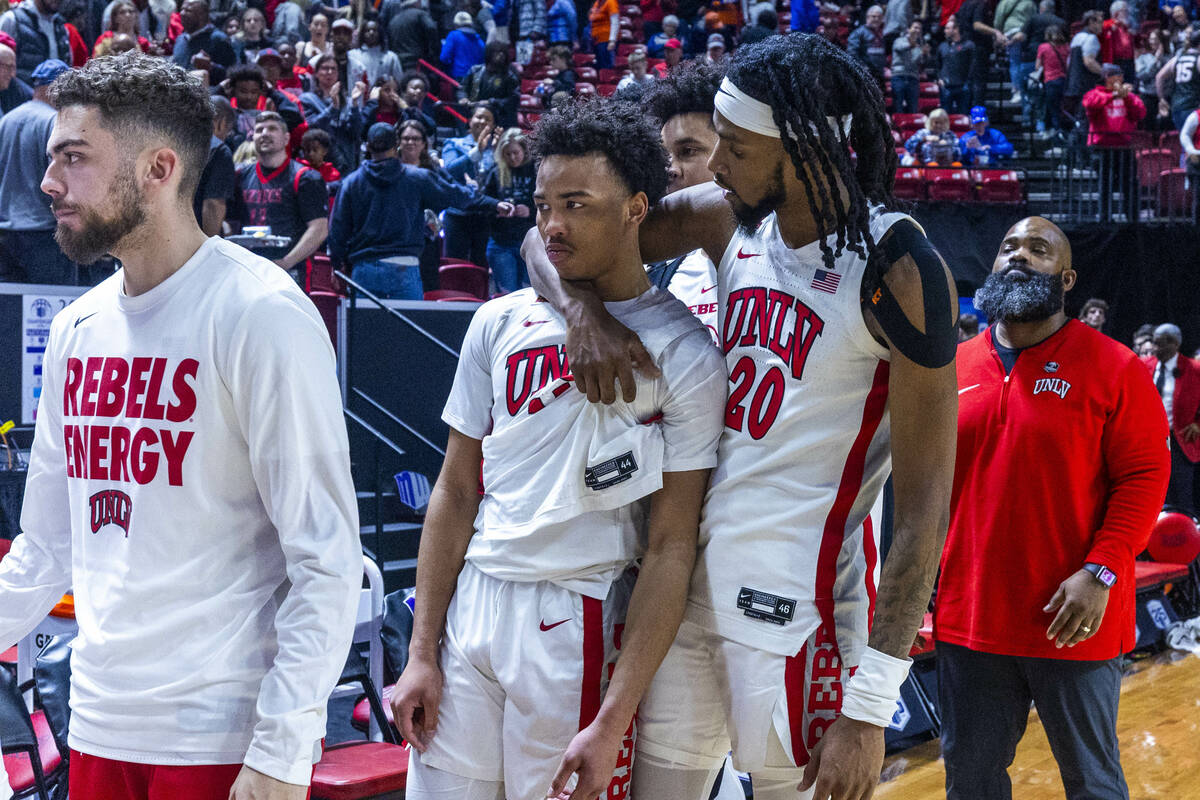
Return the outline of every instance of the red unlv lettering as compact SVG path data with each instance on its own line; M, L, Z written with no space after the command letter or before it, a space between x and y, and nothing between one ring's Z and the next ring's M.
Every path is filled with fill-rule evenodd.
M825 323L816 313L799 299L780 290L761 287L751 287L736 290L730 293L722 328L721 343L726 355L736 346L764 348L780 357L795 380L802 379L804 368L814 342L822 332Z
M538 391L551 381L570 376L564 345L551 345L523 350L509 355L506 362L506 396L507 408L510 416L516 416L529 398L531 394Z

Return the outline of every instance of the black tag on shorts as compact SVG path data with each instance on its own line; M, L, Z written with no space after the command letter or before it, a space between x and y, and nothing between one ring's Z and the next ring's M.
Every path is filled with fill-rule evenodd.
M779 596L745 587L741 587L738 592L737 607L743 609L745 616L781 626L793 619L796 604L795 600Z
M623 454L596 465L587 467L584 475L585 485L593 490L598 491L629 480L638 467L634 458L632 451Z

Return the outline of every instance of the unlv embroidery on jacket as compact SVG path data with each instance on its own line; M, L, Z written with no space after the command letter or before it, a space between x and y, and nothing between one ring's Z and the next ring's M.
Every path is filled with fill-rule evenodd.
M1043 392L1051 392L1056 394L1064 400L1071 387L1070 383L1064 380L1057 378L1043 378L1035 381L1033 393L1035 396Z

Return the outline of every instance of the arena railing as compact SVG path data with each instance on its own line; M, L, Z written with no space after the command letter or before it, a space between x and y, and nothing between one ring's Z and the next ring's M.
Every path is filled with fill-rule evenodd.
M1178 151L1168 147L1149 147L1142 143L1125 147L1091 147L1073 143L1067 145L1052 172L1052 199L1056 221L1069 223L1164 224L1194 223L1198 218L1196 206L1198 186L1190 185Z

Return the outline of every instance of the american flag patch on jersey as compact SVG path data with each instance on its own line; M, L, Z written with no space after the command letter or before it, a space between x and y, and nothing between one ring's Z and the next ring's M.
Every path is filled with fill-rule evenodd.
M817 290L829 293L835 293L842 277L836 273L824 270L817 269L811 283L811 287Z

